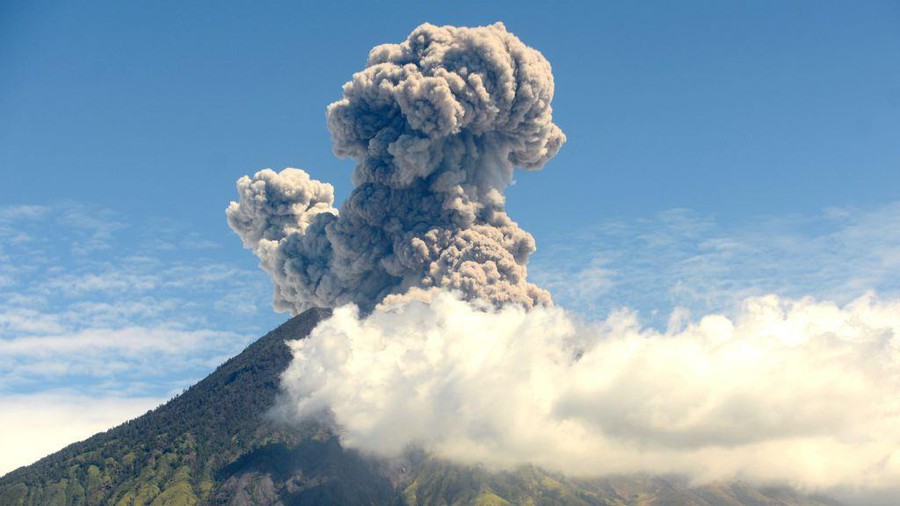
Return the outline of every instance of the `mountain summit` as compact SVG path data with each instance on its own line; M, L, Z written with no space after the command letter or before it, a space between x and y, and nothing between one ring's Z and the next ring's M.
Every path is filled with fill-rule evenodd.
M140 417L78 443L0 478L0 505L183 505L206 504L253 505L334 504L446 505L469 504L492 505L521 504L546 505L687 505L821 506L838 504L827 499L810 497L785 488L760 488L738 483L691 487L681 479L662 477L622 477L586 480L573 479L529 466L506 472L492 472L476 466L459 466L419 453L411 453L401 462L384 462L343 448L334 432L314 422L301 428L284 426L266 416L279 394L279 376L292 358L285 341L306 337L319 322L331 315L329 310L309 309L267 334L178 397Z

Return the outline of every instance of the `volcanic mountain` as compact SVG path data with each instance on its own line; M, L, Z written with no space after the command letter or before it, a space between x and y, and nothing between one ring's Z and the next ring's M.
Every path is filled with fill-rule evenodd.
M513 471L493 472L477 466L460 466L414 451L399 462L385 462L342 447L335 432L317 422L301 427L287 427L266 416L279 394L279 376L292 357L284 341L305 338L320 321L329 317L329 310L310 309L268 333L176 398L138 418L82 441L0 478L0 505L182 505L205 504L252 505L334 504L447 505L477 504L590 505L836 505L835 501L803 495L786 488L759 488L741 482L692 487L680 478L637 476L585 480L569 478L538 468L525 466Z

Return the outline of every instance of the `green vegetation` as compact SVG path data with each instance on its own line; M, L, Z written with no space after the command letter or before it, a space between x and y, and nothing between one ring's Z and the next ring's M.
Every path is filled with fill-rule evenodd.
M736 483L692 489L678 479L633 477L596 480L575 480L529 466L507 472L490 472L478 466L458 466L414 452L401 463L380 462L341 447L336 437L327 429L313 424L299 429L284 427L264 417L277 396L279 376L291 359L284 340L304 338L329 311L314 309L299 315L263 337L175 399L138 418L66 448L31 465L0 477L0 506L53 505L183 506L213 504L248 505L334 504L347 505L566 505L745 505L818 506L835 503L799 495L788 489L760 489Z

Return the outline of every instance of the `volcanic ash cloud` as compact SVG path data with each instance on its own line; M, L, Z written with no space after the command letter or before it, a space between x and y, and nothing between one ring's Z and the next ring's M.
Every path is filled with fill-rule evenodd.
M312 418L336 422L344 445L386 457L399 456L412 444L454 461L504 467L530 463L584 476L620 473L679 473L700 481L736 478L823 488L846 486L884 489L900 481L900 408L895 397L900 385L900 303L867 296L843 307L810 299L788 300L772 296L749 299L735 316L713 315L661 332L640 327L634 314L623 310L604 321L584 324L551 303L548 293L526 281L526 263L535 241L506 216L502 191L511 181L513 168L538 169L556 154L565 137L550 119L553 80L548 62L499 25L477 28L420 26L404 42L373 48L367 66L343 87L344 98L327 108L336 155L356 158L355 187L338 213L330 185L313 180L301 170L265 171L238 180L240 199L227 209L229 223L274 279L276 308L296 313L311 306L337 307L332 318L320 324L307 339L290 343L294 358L282 378L283 395L276 411L292 422Z
M505 212L503 191L511 183L514 167L537 171L558 152L566 137L552 121L553 76L548 61L537 51L526 46L500 24L473 28L418 26L402 44L384 44L371 50L366 67L343 86L343 98L327 107L327 121L336 155L358 160L352 177L355 186L338 213L331 186L314 180L299 169L265 170L237 181L240 200L227 207L228 222L274 280L274 308L296 314L310 307L332 307L351 302L368 312L389 294L402 294L411 289L447 288L460 292L469 300L480 299L499 305L512 302L527 307L550 305L549 293L526 281L526 261L536 247L532 236L520 228Z

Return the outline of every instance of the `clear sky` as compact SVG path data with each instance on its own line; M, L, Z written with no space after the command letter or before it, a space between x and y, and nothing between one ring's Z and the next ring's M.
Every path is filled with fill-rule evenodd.
M334 158L323 112L375 44L400 41L419 23L474 25L500 22L552 62L556 83L554 120L566 133L569 141L543 171L519 175L508 195L508 213L538 240L531 271L534 280L551 289L557 302L592 318L621 306L638 309L648 325L662 325L675 305L701 312L726 309L744 295L773 291L791 297L811 296L844 302L870 290L893 295L900 289L900 42L900 4L892 1L502 2L200 2L90 2L7 1L0 3L0 412L0 451L0 473L154 406L206 374L222 360L285 318L271 311L269 279L224 223L224 208L235 196L234 179L263 168L299 167L335 185L339 199L347 195L352 162ZM29 448L18 448L14 441L30 439Z

